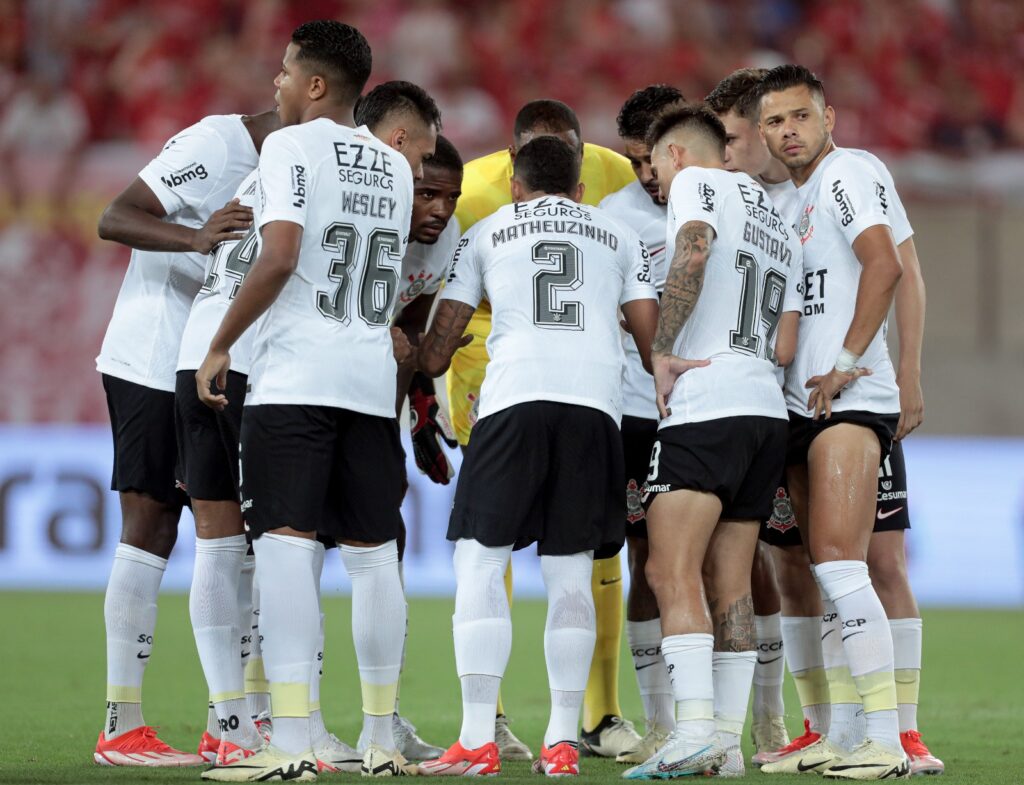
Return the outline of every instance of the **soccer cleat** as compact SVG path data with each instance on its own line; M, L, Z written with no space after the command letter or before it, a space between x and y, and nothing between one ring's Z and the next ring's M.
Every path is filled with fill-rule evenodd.
M751 762L755 767L771 762L776 759L774 755L791 743L783 717L765 715L754 719L751 725L751 732L755 753L752 757Z
M804 733L787 744L773 751L766 750L757 752L751 759L752 766L758 767L775 762L803 750L820 739L821 735L810 730L810 722L804 719Z
M516 737L509 727L510 722L506 715L496 715L495 724L495 742L498 748L500 759L507 761L514 761L518 760L529 761L534 758L528 746Z
M311 751L300 755L287 753L271 745L266 745L262 749L247 756L237 756L235 760L224 765L217 764L201 774L204 780L226 782L269 781L308 781L317 779L317 763Z
M396 712L393 716L392 727L394 739L397 748L407 760L423 761L436 759L442 757L446 753L444 749L427 743L418 736L414 725Z
M579 765L579 748L576 742L570 741L561 741L550 748L542 744L540 756L532 765L533 773L542 773L549 777L578 776L580 772Z
M845 750L835 745L827 737L820 737L817 741L804 748L761 767L762 772L768 774L787 774L820 773L829 766L848 754Z
M745 776L745 768L743 755L739 745L725 749L725 759L716 774L717 777L726 778L736 778Z
M269 743L273 728L272 717L269 712L262 712L252 718L257 731L264 740Z
M939 759L931 754L928 748L921 739L920 733L915 730L910 730L900 734L901 744L910 761L912 775L939 775L944 773L944 763Z
M498 747L492 742L471 750L464 748L458 741L438 758L421 763L419 767L420 774L430 776L492 776L500 773L501 765Z
M635 749L640 745L641 739L632 722L615 715L605 715L597 726L592 731L581 730L580 745L582 754L586 757L598 757L615 758L621 754Z
M94 754L94 761L99 765L115 766L181 767L202 765L208 761L198 754L188 753L172 748L157 737L156 729L150 726L141 726L107 741L103 731L99 735Z
M220 742L219 738L212 735L205 730L198 746L197 754L203 758L207 763L215 763L217 759Z
M419 768L414 764L410 764L398 750L388 750L376 744L370 744L364 754L360 769L362 776L373 777L382 777L415 775L419 774Z
M668 732L658 727L652 727L642 738L639 745L635 749L621 753L616 756L616 762L624 764L640 764L652 757L658 750L668 737Z
M891 749L869 738L852 751L842 755L830 765L821 771L823 778L846 780L872 780L909 778L911 774L911 763L903 749Z
M626 770L621 776L626 779L666 779L685 776L716 774L726 761L726 751L715 742L695 742L682 738L673 730L657 753L645 762Z
M340 740L335 734L328 733L314 748L313 752L316 759L318 772L325 772L332 773L343 772L356 773L360 772L363 758L357 751Z

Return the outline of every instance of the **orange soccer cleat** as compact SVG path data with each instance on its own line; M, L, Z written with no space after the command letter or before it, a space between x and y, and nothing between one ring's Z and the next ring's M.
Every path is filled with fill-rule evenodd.
M207 762L201 755L181 751L171 747L157 737L156 729L150 726L141 726L108 741L103 732L100 733L94 755L94 759L97 764L111 766L134 766L167 767L200 766Z
M933 755L921 739L921 734L916 730L910 730L900 734L900 740L904 751L910 760L912 775L939 775L944 773L944 763Z
M498 748L493 741L471 751L462 746L457 740L440 758L423 762L418 766L420 774L431 776L491 776L499 774L501 767Z
M788 744L774 751L764 751L756 753L751 759L752 764L756 767L775 762L802 750L821 739L821 735L810 730L809 720L804 719L804 733L800 736L795 738Z
M549 777L578 776L580 772L579 765L579 748L575 742L563 741L556 744L549 749L546 745L542 745L540 756L533 764L533 772L542 773Z

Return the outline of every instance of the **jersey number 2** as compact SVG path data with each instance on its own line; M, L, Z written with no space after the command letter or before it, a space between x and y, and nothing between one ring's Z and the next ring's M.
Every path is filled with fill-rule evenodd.
M532 259L534 263L554 267L536 272L533 277L534 289L534 324L542 328L584 330L584 305L577 301L558 301L560 294L578 289L583 284L582 269L582 255L577 247L567 242L539 242L532 247Z
M375 229L368 238L356 306L361 319L370 326L386 326L390 322L392 302L398 287L400 259L400 238L393 230ZM361 235L353 225L335 222L325 229L322 242L323 250L339 254L341 258L332 258L327 277L338 284L332 293L317 291L317 307L322 315L347 325L350 321L349 292Z
M733 350L756 356L762 356L771 361L775 359L773 348L777 329L782 312L786 280L785 276L773 269L766 270L760 285L757 276L757 262L754 256L744 251L738 251L735 266L742 276L742 287L737 326L736 330L730 331L730 345ZM755 320L759 317L764 329L764 339L755 333Z

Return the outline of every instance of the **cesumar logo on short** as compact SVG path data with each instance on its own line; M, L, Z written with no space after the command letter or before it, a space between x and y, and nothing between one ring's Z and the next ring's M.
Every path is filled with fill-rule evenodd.
M196 179L201 180L207 179L208 173L204 165L197 162L194 162L185 167L165 176L161 176L160 180L166 186L171 189L175 188Z

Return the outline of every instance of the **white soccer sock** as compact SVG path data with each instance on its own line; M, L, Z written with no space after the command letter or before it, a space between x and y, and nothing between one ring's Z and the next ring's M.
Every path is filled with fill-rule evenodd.
M494 741L495 716L500 685L510 655L512 630L509 606L504 584L504 577L513 546L487 547L474 540L460 539L456 543L453 561L457 584L453 620L453 634L456 664L462 692L463 718L459 741L466 749L475 749Z
M713 659L714 636L703 632L666 636L662 642L662 652L668 668L676 704L676 728L682 737L697 743L706 743L713 738L716 728L714 714Z
M629 643L648 730L656 728L669 732L675 727L675 705L666 665L661 650L661 632L660 619L656 618L652 620L638 622L626 620L627 639Z
M862 703L851 674L842 641L844 632L841 619L834 603L826 597L822 596L823 613L821 624L821 641L822 655L830 696L831 712L827 735L832 742L847 750L851 750L863 741L865 729L865 717Z
M372 743L389 750L395 749L391 722L399 680L402 646L406 622L405 610L406 604L398 569L397 542L393 540L375 547L364 548L340 545L341 556L352 583L352 629L362 690L363 726L358 748L364 749Z
M253 579L255 568L255 558L253 554L246 553L243 558L239 575L237 596L238 610L238 624L240 647L240 657L243 673L246 669L252 652Z
M785 713L782 689L784 677L784 653L781 626L781 612L765 616L755 616L756 651L757 655L753 679L753 717L782 717Z
M890 619L890 628L893 636L895 674L898 704L899 728L901 733L912 730L917 730L917 715L921 670L923 630L923 623L920 618Z
M196 540L193 578L189 601L190 615L198 652L216 714L220 737L247 749L259 746L259 736L248 712L243 708L239 715L239 705L244 703L244 681L240 655L240 633L238 629L238 582L244 556L248 547L244 534L221 538Z
M722 652L714 651L712 658L715 725L722 743L727 748L739 746L747 711L758 653L754 651L734 652Z
M253 555L253 574L251 584L251 614L249 619L250 637L250 655L246 664L244 676L247 706L250 715L254 718L271 711L269 688L264 667L262 651L262 634L259 624L260 613L258 584L255 578L255 559ZM244 562L241 580L245 581L245 567Z
M795 683L804 716L811 731L823 735L827 733L830 722L830 708L828 687L824 670L821 635L822 618L816 616L806 617L781 617L781 627L786 663Z
M260 620L266 674L269 682L273 712L273 745L279 749L290 754L304 754L311 750L309 723L309 679L318 632L319 620L313 567L317 549L322 547L316 541L298 537L269 534L264 534L254 542L257 581L259 586Z
M862 561L831 561L815 565L814 570L822 590L834 603L842 621L842 641L852 677L863 704L866 723L865 736L892 749L900 749L892 636L884 610L871 584L867 564Z
M157 615L157 597L167 560L132 546L122 543L117 546L105 596L104 613L106 634L107 672L107 711L105 733L107 740L144 725L141 707L144 670L150 658Z
M324 633L325 615L322 610L321 589L322 570L326 553L325 547L318 541L319 548L314 557L313 571L317 590L317 597L319 617L319 629L317 646L314 655L310 678L310 735L314 750L319 746L320 742L325 741L328 735L323 718L320 703L320 684L323 674L324 642Z
M593 551L586 551L578 554L559 556L540 556L541 570L548 597L548 604L544 638L544 646L551 700L551 712L543 743L550 748L562 741L578 742L580 715L596 638L596 619L591 584L593 565Z

